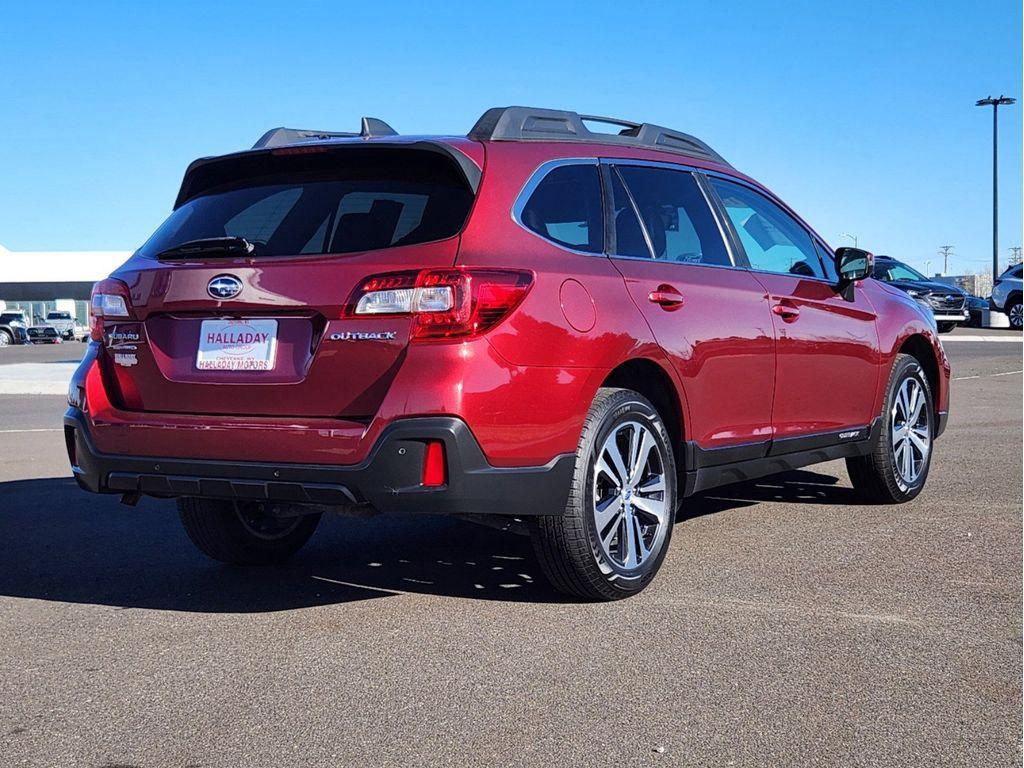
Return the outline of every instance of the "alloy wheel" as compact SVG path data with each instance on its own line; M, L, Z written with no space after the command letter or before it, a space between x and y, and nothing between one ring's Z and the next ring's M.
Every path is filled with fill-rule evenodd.
M892 452L897 479L908 487L914 485L925 468L930 451L931 441L930 423L924 388L918 379L910 377L901 383L891 410L891 420Z
M1017 303L1010 307L1009 314L1009 321L1012 328L1019 329L1022 327L1022 321L1024 321L1024 316L1022 316L1022 312L1024 312L1024 305Z
M635 420L616 425L596 454L593 476L593 513L598 542L604 559L617 571L628 572L641 571L656 559L664 543L667 529L671 523L665 472L665 463L661 447L648 427Z

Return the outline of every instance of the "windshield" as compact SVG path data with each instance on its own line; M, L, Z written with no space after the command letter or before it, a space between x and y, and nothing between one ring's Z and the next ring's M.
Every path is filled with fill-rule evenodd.
M885 281L897 281L901 280L920 281L927 281L926 277L907 265L897 261L887 261L883 262L876 262L873 275L875 278Z
M51 312L47 314L47 319L56 320L70 320L71 316L69 312L61 312Z
M245 167L241 175L181 204L142 247L139 254L152 257L191 241L215 238L243 238L254 246L254 257L357 252L420 243L452 237L461 230L474 196L447 158L433 153L389 152L343 152L257 159L266 164ZM211 256L237 255L237 250L211 249Z
M0 323L7 324L11 322L24 322L24 316L20 313L4 313L0 315Z

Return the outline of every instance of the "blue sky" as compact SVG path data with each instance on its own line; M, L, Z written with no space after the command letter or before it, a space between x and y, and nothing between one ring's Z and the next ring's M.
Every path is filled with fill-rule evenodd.
M835 246L849 242L841 233L856 233L861 246L937 269L939 245L956 246L950 271L985 270L991 258L991 113L972 104L990 93L1021 97L1021 2L821 2L635 3L352 3L52 3L7 1L0 9L0 243L13 250L135 249L168 213L185 167L194 157L245 148L268 128L281 125L341 130L354 129L361 114L383 117L403 133L464 133L488 106L514 104L555 107L654 122L693 132L788 201ZM1001 110L1001 257L1021 241L1021 104Z

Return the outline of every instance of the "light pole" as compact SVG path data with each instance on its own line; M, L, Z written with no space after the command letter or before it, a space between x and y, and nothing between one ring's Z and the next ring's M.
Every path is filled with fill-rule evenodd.
M846 233L842 233L840 236L850 238L854 243L854 247L857 248L858 246L858 240L857 236L852 234Z
M987 97L976 102L976 106L993 106L993 267L992 272L993 280L997 280L999 275L998 262L998 137L998 106L1003 105L1012 105L1017 101L1013 98L1001 95L999 98Z

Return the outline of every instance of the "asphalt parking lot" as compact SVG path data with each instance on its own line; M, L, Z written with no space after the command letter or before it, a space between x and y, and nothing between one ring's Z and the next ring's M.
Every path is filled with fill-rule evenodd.
M234 569L205 560L188 542L170 503L146 499L135 508L79 492L69 477L60 429L62 376L82 352L81 344L0 350L0 766L125 766L864 765L1021 765L1022 345L1009 331L964 331L945 338L954 374L950 428L937 444L929 485L916 501L900 507L864 506L854 497L841 461L710 493L686 502L664 567L653 586L636 598L606 606L564 602L544 584L526 539L463 522L430 518L325 519L308 547L288 566L267 569Z

